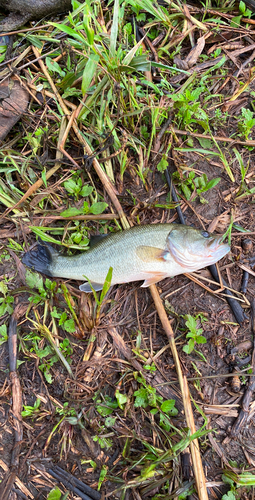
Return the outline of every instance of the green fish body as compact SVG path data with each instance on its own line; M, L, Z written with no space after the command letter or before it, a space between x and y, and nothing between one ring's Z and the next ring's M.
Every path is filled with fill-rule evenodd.
M89 279L96 290L101 290L109 268L113 268L111 285L143 280L143 288L168 277L172 277L187 272L192 272L214 263L228 253L230 249L228 245L221 242L221 235L211 235L205 231L198 230L189 226L174 224L153 224L133 227L129 230L113 233L99 241L87 251L75 256L65 256L56 251L51 245L39 243L35 249L26 253L23 258L22 262L32 268L49 276L80 280ZM81 291L91 292L91 288L88 282L80 286Z

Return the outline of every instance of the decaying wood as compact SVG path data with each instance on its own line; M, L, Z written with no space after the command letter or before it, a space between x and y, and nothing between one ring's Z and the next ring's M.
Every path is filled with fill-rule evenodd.
M0 142L2 142L15 124L26 111L28 107L29 101L29 95L25 88L21 86L21 85L17 77L13 77L13 78L2 81L0 85L0 96L1 100L0 113Z

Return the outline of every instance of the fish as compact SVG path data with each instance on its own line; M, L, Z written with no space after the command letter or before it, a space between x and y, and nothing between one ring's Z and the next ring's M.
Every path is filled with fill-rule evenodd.
M39 241L36 248L25 253L22 260L23 264L47 276L86 281L79 286L80 290L88 293L92 291L88 279L95 291L101 291L110 266L113 270L111 285L121 284L143 280L142 287L147 287L168 277L173 277L185 273L189 273L215 263L227 254L230 250L229 244L222 242L222 236L211 234L209 232L184 225L172 223L154 224L135 226L127 230L111 233L104 238L97 240L88 251L72 256L66 256L62 254L47 243Z

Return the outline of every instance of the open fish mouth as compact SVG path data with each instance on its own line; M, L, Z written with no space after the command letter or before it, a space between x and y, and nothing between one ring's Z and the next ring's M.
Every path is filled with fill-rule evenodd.
M193 249L191 245L186 244L186 248L184 250L180 245L176 245L170 240L168 245L168 249L175 262L184 268L188 270L195 270L199 268L203 268L216 262L225 256L230 250L229 244L222 243L222 235L210 237L206 242L206 244L196 245Z

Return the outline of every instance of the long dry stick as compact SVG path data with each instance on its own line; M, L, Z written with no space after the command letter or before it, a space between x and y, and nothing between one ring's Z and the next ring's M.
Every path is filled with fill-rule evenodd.
M185 375L183 375L180 362L177 351L173 331L160 297L156 286L151 284L150 290L161 322L169 341L170 346L174 360L184 404L184 408L187 425L190 429L193 435L196 431L192 409L189 392L187 379ZM190 446L197 491L200 500L208 500L205 478L203 469L198 440L196 439L190 442Z
M255 140L251 140L243 141L235 139L229 137L219 136L214 136L215 141L231 143L230 144L230 145L235 144L249 146L255 146ZM211 140L211 136L207 134L202 134L178 129L174 127L171 129L176 135L182 135L196 137Z

